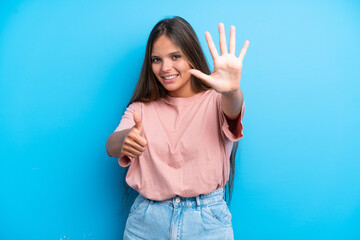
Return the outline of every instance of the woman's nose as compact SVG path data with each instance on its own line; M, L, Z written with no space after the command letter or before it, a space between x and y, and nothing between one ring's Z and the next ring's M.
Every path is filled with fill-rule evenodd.
M164 72L167 72L171 70L171 62L170 62L166 60L164 60L162 64L162 69L160 69Z

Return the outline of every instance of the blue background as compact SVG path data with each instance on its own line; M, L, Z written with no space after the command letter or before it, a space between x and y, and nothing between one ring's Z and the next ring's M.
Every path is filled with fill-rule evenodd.
M233 215L235 239L360 239L360 155L359 151L360 95L359 59L360 53L360 3L354 0L252 1L135 1L105 0L99 1L71 0L25 0L21 1L1 1L0 14L0 240L41 239L71 240L78 239L121 239L129 206L121 213L122 179L123 170L115 159L107 156L105 146L107 138L117 126L134 89L142 63L147 37L155 23L164 17L178 15L189 21L196 31L211 66L212 60L205 41L204 32L209 30L217 44L218 38L217 23L224 22L228 35L231 23L237 27L237 54L247 38L250 44L244 63L241 84L245 97L244 137L240 142L237 158L234 195L230 209Z

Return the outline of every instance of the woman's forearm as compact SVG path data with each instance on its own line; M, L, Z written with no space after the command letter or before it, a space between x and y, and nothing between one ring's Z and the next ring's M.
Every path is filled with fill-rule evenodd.
M123 129L125 130L115 132L110 135L107 140L106 147L107 154L111 157L117 158L121 157L121 149L124 143L124 140L127 135L131 129Z
M238 90L232 93L230 93L222 94L222 109L224 113L228 118L232 120L237 118L239 116L243 103L244 99L243 94L241 89L239 88Z

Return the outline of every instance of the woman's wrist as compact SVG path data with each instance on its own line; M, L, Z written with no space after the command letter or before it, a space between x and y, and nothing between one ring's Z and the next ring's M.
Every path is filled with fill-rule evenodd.
M235 89L237 90L232 90L227 92L223 92L222 95L224 95L226 97L231 98L235 98L241 94L242 92L243 91L239 88Z
M243 94L241 88L237 89L237 90L226 95L224 94L222 94L222 109L225 115L231 120L236 119L239 115L243 102Z

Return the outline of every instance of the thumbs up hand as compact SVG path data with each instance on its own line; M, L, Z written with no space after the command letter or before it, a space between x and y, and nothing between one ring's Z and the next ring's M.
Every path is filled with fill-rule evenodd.
M147 141L144 136L143 131L143 127L142 125L140 116L134 111L133 116L135 124L131 129L125 138L122 149L121 154L130 157L135 158L141 155L145 150L146 145L147 147Z

